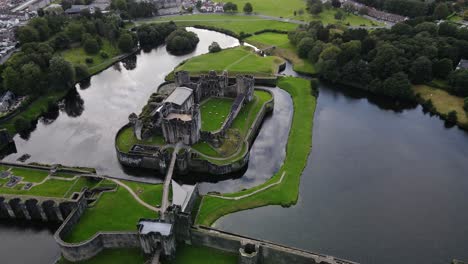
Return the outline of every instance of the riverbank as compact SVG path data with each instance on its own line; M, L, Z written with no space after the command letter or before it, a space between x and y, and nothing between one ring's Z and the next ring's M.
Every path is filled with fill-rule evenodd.
M286 157L283 165L279 171L269 180L263 184L253 188L235 193L225 194L219 196L207 195L203 197L196 220L196 224L207 225L211 225L219 218L227 214L243 210L274 204L285 206L290 206L297 202L300 179L302 171L306 163L308 155L311 149L312 141L312 133L313 119L316 102L316 98L313 94L316 87L312 87L310 81L304 79L289 77L281 77L278 82L278 86L290 94L293 100L294 109L294 113L286 151Z
M427 85L416 85L412 87L413 91L417 96L417 99L419 103L429 109L425 109L431 112L438 115L444 120L447 120L450 112L455 111L457 119L456 124L463 129L468 130L468 112L463 109L464 99L460 97L449 94L447 91L437 88L432 87Z

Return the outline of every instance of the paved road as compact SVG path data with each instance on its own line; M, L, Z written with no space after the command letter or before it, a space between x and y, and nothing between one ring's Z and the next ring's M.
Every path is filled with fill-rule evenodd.
M161 209L161 218L164 219L164 214L166 210L169 205L169 194L170 190L169 189L172 178L175 165L177 154L180 149L183 145L180 141L179 143L177 143L172 154L171 161L165 177L163 192L163 197Z

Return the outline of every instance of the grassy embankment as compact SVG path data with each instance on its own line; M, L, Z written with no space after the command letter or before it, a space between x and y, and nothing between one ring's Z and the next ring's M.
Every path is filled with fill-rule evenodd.
M195 57L178 66L175 70L175 72L182 70L189 71L192 76L208 73L211 70L216 70L220 72L226 69L232 77L237 74L252 74L257 77L272 77L277 73L280 65L284 63L284 60L275 56L262 57L256 54L250 47L244 46L226 49L216 53L209 53Z
M176 258L172 261L163 261L162 264L196 264L200 263L223 264L233 264L237 263L237 255L210 248L190 245L181 244L177 246ZM140 249L114 249L116 250L106 249L90 260L79 262L70 262L62 258L57 264L70 264L74 263L81 264L126 264L130 263L135 264L142 264L147 263L148 257L143 254Z
M118 186L116 192L107 192L103 193L97 202L90 208L88 208L82 216L79 222L65 239L66 241L75 243L84 241L91 238L95 234L100 231L135 231L137 222L141 218L157 218L157 213L145 207L137 202L127 190L122 187ZM161 203L162 195L162 184L158 185L121 181L127 185L143 200L147 203L154 206Z
M50 104L55 103L61 99L66 95L68 91L58 91L56 92L52 92L47 95L42 96L36 99L32 102L23 110L14 117L7 121L3 122L0 126L0 128L6 128L11 136L17 133L14 124L17 119L23 118L30 123L32 123L37 120L37 119L48 111Z
M119 48L111 44L107 39L103 39L102 45L100 51L96 54L89 54L84 51L83 47L77 47L66 50L61 53L65 60L70 61L73 65L82 64L88 66L89 74L92 75L97 73L103 70L113 64L120 59L122 53ZM104 52L109 56L107 58L103 58L99 53ZM94 61L91 63L86 63L86 58L90 58Z
M79 192L84 187L92 188L99 184L99 181L95 181L85 177L79 177L75 179L71 179L70 174L66 174L58 175L59 177L67 175L70 180L65 180L52 177L46 178L49 174L47 171L15 167L10 170L12 174L23 178L22 181L12 188L6 187L7 179L0 179L0 193L3 194L26 195L46 197L68 198L75 192ZM27 182L34 183L37 184L28 190L23 190L23 188ZM4 166L0 166L0 171L5 171L11 168L10 167ZM42 182L45 178L46 180Z
M118 147L120 151L127 152L131 149L132 146L136 144L151 145L164 145L165 142L163 137L161 136L154 136L146 140L138 140L135 136L133 132L133 128L132 127L128 127L122 130L121 130L117 137L116 142Z
M204 196L199 211L196 222L203 225L211 225L218 219L223 216L234 212L269 205L276 205L289 206L297 202L301 174L306 164L308 155L310 151L312 143L312 135L313 117L316 103L316 99L312 94L312 90L310 82L299 78L286 77L279 80L278 86L286 91L292 96L294 107L294 113L290 132L286 152L286 157L282 167L272 178L263 184L247 190L223 195L227 197L234 197L248 194L263 187L279 181L284 171L285 175L283 180L278 184L267 189L244 198L237 200L228 200L211 196L210 195Z
M297 24L266 19L254 16L231 15L227 14L212 14L208 15L187 15L179 16L159 17L139 23L157 23L173 21L179 26L193 26L198 25L216 27L229 30L237 34L242 32L250 34L267 29L272 29L286 31L294 30L297 26Z
M284 58L291 62L293 66L294 71L307 74L316 74L317 70L313 64L306 60L299 58L297 54L297 48L292 44L289 41L287 34L271 33L269 32L256 35L250 37L245 39L245 41L259 48L265 49L274 46L275 48L271 50L274 55Z
M201 131L216 131L220 129L225 121L231 109L233 103L233 99L229 98L216 98L212 97L204 101L200 104L200 111L202 123Z
M457 113L457 124L462 127L468 128L468 113L463 109L464 99L450 94L448 92L441 89L435 88L425 85L413 85L413 91L421 97L425 101L431 100L436 111L440 115L445 118L449 112L454 111Z

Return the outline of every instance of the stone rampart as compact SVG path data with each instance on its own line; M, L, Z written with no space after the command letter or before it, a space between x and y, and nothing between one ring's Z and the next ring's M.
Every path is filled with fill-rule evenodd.
M74 200L69 199L45 197L39 197L23 195L14 195L2 194L0 197L0 218L5 219L18 219L47 222L61 222L78 206L79 202L78 198Z
M195 245L208 247L239 254L239 264L291 264L289 263L300 264L358 264L354 262L325 255L285 246L262 240L247 237L207 227L199 226L191 228L191 243Z

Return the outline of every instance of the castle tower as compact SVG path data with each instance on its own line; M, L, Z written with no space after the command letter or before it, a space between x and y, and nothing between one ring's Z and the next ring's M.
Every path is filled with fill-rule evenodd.
M188 71L179 71L174 74L175 76L175 83L177 87L185 86L190 83L190 76Z

